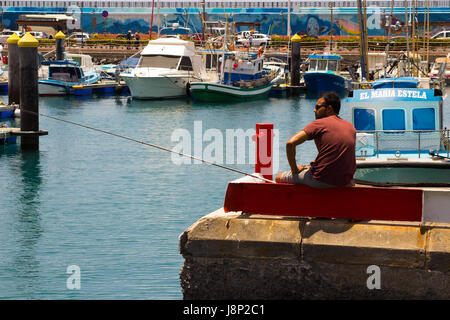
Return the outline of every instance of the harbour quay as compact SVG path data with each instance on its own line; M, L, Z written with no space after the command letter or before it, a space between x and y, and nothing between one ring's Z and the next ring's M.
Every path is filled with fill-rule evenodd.
M374 220L355 222L345 219L321 219L267 215L249 215L239 212L226 212L220 209L201 218L180 235L180 252L185 259L180 275L183 298L188 300L223 299L258 299L267 300L330 299L449 299L450 273L450 229L449 224L435 224L424 227L417 222L391 222ZM379 275L379 282L375 281L374 275Z

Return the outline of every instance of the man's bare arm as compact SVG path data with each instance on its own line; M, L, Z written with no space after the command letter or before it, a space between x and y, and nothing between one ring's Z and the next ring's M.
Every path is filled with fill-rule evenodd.
M307 140L308 140L308 136L305 131L302 130L289 139L287 143L286 144L286 151L287 157L291 170L292 174L298 174L300 171L296 163L296 146L301 144Z

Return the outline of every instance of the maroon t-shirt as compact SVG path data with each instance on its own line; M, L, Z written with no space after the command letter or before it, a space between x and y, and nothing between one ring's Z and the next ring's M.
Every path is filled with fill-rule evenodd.
M344 186L350 183L356 170L355 150L356 130L351 123L338 117L333 115L321 119L317 119L308 125L302 130L307 133L309 140L314 139L316 146L318 150L318 154L315 160L311 165L311 171L314 179L336 186Z

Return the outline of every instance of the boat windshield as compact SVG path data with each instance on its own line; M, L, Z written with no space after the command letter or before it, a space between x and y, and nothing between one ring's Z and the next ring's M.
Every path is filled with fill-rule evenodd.
M157 55L151 55L147 56L141 56L141 57L137 66L139 68L157 68L176 69L180 60L180 56Z
M317 64L317 60L310 60L309 65L309 71L315 71Z
M326 71L327 69L327 60L319 60L318 63L317 70Z
M337 68L338 64L337 60L329 60L328 63L328 70L333 71L337 71Z

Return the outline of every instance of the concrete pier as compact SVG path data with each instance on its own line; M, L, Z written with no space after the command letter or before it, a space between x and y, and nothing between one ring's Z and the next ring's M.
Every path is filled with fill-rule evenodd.
M424 226L417 222L367 221L352 222L347 219L325 219L260 215L244 215L239 212L225 212L222 208L200 219L180 235L179 249L185 260L180 276L184 299L368 299L450 299L450 223L429 223Z

